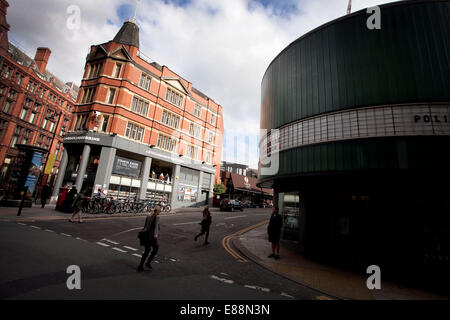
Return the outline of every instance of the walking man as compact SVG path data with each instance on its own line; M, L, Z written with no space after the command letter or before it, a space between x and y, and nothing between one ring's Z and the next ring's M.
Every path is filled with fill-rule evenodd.
M272 244L272 254L267 257L272 258L273 256L276 260L280 258L279 254L280 244L279 245L281 235L282 221L281 217L278 212L278 208L277 207L273 207L272 209L272 213L269 224L267 229L269 240Z
M79 223L83 223L82 217L81 216L85 202L87 198L86 193L88 192L85 190L84 189L81 193L77 194L74 201L72 206L74 209L73 213L70 219L69 218L69 222L74 222L73 218L74 218L75 215L78 215L78 221Z
M51 188L50 184L46 184L43 188L41 194L41 207L44 208L46 204L47 199L51 196L52 192L52 188Z
M156 206L153 212L153 214L149 214L146 218L145 223L143 230L139 233L141 241L141 245L145 245L145 249L141 259L140 264L137 270L138 272L142 272L144 269L144 263L152 247L152 251L149 257L145 266L152 270L152 268L150 264L152 260L156 255L158 251L159 247L158 241L159 231L159 215L161 211L161 206Z
M203 211L203 218L200 224L201 224L201 232L197 235L195 236L194 240L197 241L197 238L201 236L206 233L205 237L205 241L204 244L206 245L210 243L207 241L209 236L210 226L212 222L211 214L209 210L208 205L206 205Z

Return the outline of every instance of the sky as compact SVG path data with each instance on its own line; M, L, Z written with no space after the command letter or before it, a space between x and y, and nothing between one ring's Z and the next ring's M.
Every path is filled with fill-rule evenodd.
M222 160L245 164L257 169L261 92L261 83L265 70L278 53L302 35L323 24L346 14L348 0L139 0L136 19L140 28L140 51L161 65L165 65L190 82L198 89L222 106L225 131ZM10 25L9 40L33 58L37 47L49 47L52 52L47 69L63 81L80 84L87 54L91 45L100 44L112 40L124 22L133 16L137 0L9 0L7 20ZM352 0L352 12L393 1L379 0Z

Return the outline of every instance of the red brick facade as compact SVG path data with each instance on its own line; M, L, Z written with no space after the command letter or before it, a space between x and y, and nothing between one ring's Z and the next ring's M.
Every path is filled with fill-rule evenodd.
M51 52L49 48L38 48L34 59L29 57L15 46L8 42L8 34L9 26L6 22L6 13L8 4L5 0L0 0L0 166L0 182L3 188L8 188L7 182L9 173L8 169L18 152L14 144L26 144L46 148L50 154L56 154L56 160L50 177L46 175L42 176L41 185L48 181L52 183L61 159L63 147L63 140L62 135L70 129L73 117L71 112L75 104L78 91L76 86L71 83L66 84L55 78L46 68Z
M75 109L75 119L72 126L72 131L92 130L101 133L112 133L143 144L175 153L216 166L215 181L220 180L220 165L222 149L223 127L222 107L199 91L194 88L192 84L167 67L151 62L140 54L137 46L112 41L92 47L86 61L85 72L82 80L80 92ZM168 142L164 136L170 138L172 142Z

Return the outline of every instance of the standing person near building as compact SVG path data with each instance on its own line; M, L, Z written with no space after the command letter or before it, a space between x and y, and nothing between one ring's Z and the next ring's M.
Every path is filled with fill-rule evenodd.
M272 254L267 257L272 258L273 256L276 260L280 258L279 253L280 246L279 242L280 242L282 223L282 219L280 215L279 214L277 206L272 208L272 213L269 224L267 229L269 240L272 244Z
M50 184L47 183L43 188L41 194L41 208L44 208L48 198L50 197L52 193L52 189L50 185Z
M68 193L66 195L62 205L62 211L67 213L71 213L73 212L73 208L72 205L74 201L73 201L78 192L76 188L76 186L72 186L72 187Z
M73 213L70 219L69 218L69 222L74 222L73 219L76 214L78 215L78 221L79 223L83 223L83 221L81 217L81 215L85 201L87 198L86 193L87 195L87 190L83 190L82 192L76 195L73 205L72 205L74 209Z
M138 237L140 238L141 244L145 246L145 249L143 254L139 265L137 271L141 273L144 269L144 263L146 259L150 252L150 249L153 248L153 249L145 265L150 269L152 269L151 264L152 259L156 256L159 248L158 240L159 232L159 215L161 211L161 206L156 206L153 212L153 214L149 214L146 218L143 230L140 231Z
M203 218L200 224L201 224L201 232L197 235L195 236L194 240L197 241L197 238L201 236L206 233L205 238L205 240L204 245L209 244L208 239L210 230L210 226L212 222L211 213L210 213L208 205L207 204L204 208L203 213Z

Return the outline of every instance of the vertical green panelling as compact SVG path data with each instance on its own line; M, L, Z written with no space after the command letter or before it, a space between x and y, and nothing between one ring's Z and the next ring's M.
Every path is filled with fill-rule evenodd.
M382 30L368 30L365 26L367 15L364 11L357 15L346 17L313 32L304 38L294 43L270 65L263 79L265 90L272 92L267 95L262 93L265 124L267 128L278 127L287 122L326 111L352 107L416 101L434 101L450 99L450 87L449 56L450 2L416 3L409 2L382 8ZM332 91L330 108L328 107L329 87ZM289 92L300 93L300 97L290 97ZM297 90L283 91L289 88Z

